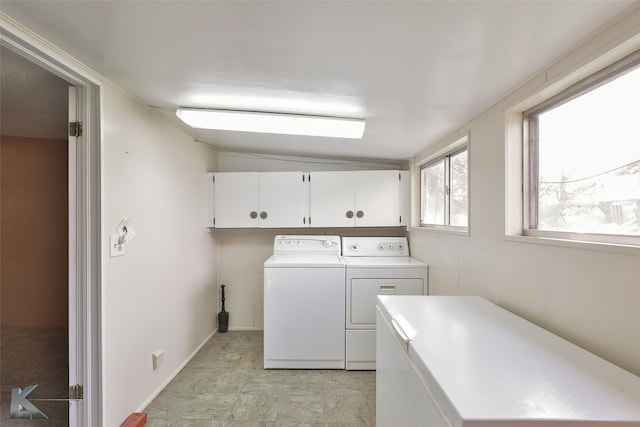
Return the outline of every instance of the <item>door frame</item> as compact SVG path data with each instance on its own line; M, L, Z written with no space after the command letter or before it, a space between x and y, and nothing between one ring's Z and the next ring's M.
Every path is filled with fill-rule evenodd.
M101 372L100 367L101 344L100 279L101 269L100 240L100 86L102 82L96 74L5 14L0 11L0 44L21 55L25 58L69 82L70 86L75 86L76 120L83 122L83 136L70 139L69 164L69 299L70 339L69 348L73 353L69 358L75 361L75 367L70 366L69 376L70 384L80 384L83 388L83 399L70 402L69 427L102 426Z

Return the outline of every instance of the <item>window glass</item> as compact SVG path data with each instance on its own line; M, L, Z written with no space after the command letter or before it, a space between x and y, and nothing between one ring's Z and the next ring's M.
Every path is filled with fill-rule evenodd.
M451 197L450 225L466 227L468 224L468 181L467 150L463 151L450 156L451 172L450 199Z
M442 228L451 228L457 231L466 229L468 224L468 149L465 144L464 148L460 149L460 143L456 143L457 148L453 148L451 152L433 161L427 163L421 167L421 225Z
M443 159L422 169L423 206L422 213L422 222L428 224L445 225L445 163Z
M628 235L640 235L640 66L636 65L610 77L603 83L599 83L569 100L530 116L531 172L531 228L562 232Z

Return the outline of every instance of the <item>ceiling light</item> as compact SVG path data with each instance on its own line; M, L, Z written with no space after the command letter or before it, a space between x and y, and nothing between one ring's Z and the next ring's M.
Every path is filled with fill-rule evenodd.
M228 110L203 109L191 108L179 108L175 114L188 125L195 128L283 134L332 137L351 138L358 139L362 138L366 120L361 119L306 115Z

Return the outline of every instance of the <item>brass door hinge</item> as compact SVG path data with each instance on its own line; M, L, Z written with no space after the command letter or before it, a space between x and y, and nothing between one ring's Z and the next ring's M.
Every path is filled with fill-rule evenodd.
M72 400L82 400L83 398L83 388L81 385L75 384L77 385L70 386L69 389L69 399Z
M76 137L82 136L83 134L83 129L82 122L70 122L69 125L69 136Z

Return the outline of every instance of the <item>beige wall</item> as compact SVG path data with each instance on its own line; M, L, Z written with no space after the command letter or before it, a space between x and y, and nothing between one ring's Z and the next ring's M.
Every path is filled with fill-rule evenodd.
M1 189L0 214L1 227L0 276L1 323L3 327L43 327L66 328L68 309L68 225L67 140L42 139L2 136L0 152Z
M216 151L209 146L196 142L189 136L109 85L104 85L101 92L102 138L102 334L103 426L119 426L130 413L142 409L174 376L215 329L216 297L216 237L205 228L205 172L216 168ZM115 234L119 222L126 217L138 235L126 245L124 257L109 257L109 235ZM152 367L152 353L157 350L164 351L164 363L155 371Z
M517 91L461 128L460 133L470 132L470 236L461 236L410 229L412 255L430 264L430 293L440 295L480 295L639 375L640 369L640 249L598 247L600 246L545 242L539 239L505 237L506 219L512 220L518 213L518 198L507 199L505 189L518 187L519 173L505 173L505 148L514 149L522 142L505 140L505 112L542 92L550 93L566 86L589 71L590 64L603 64L640 47L640 9L583 45L542 72ZM518 169L519 155L506 162L510 169ZM427 158L432 151L426 150L419 158ZM447 140L434 145L440 148Z

